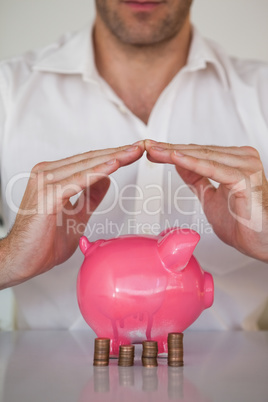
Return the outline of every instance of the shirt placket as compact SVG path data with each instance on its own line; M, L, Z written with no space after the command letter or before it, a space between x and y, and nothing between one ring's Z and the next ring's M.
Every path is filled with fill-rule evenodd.
M145 154L138 162L137 177L136 185L137 189L135 203L135 223L133 233L135 234L156 235L162 230L161 225L161 216L164 212L164 202L165 196L163 188L164 178L165 164L153 163L149 161ZM153 110L147 126L140 127L142 139L151 139L156 141L167 142L169 135L170 119L179 79L181 77L177 77L172 84L163 92Z

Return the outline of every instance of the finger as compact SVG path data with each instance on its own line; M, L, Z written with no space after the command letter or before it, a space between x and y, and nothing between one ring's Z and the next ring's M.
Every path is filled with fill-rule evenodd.
M245 177L239 170L221 163L214 161L196 158L196 157L185 155L177 151L171 152L171 159L175 165L188 170L199 175L204 177L209 178L219 183L225 184L227 186L233 187L233 185L245 179Z
M227 164L217 161L217 158L215 156L215 160L208 160L201 158L196 157L189 155L190 151L180 150L173 151L157 147L153 147L151 151L151 155L154 162L165 163L172 163L179 166L183 167L202 176L204 176L223 184L230 185L238 182L244 179L245 177L241 169L238 169L237 166L228 166ZM224 153L222 156L222 160L224 160ZM191 150L193 153L198 151Z
M92 214L100 204L106 194L108 190L110 185L110 181L109 177L104 177L104 178L93 184L88 188L84 190L76 202L73 206L74 212L78 206L82 204L82 209L75 215L76 221L86 223Z
M185 155L192 156L200 159L204 159L213 161L232 167L250 172L258 171L263 169L260 159L250 155L240 155L221 152L221 148L218 148L218 150L214 150L207 148L201 147L203 148L177 150L182 152ZM164 157L168 158L167 152L173 152L172 150L168 151L166 150L162 151L162 148L152 147L151 150L150 160L157 163L157 155L164 153ZM160 158L163 159L163 154Z
M182 179L199 199L201 202L203 209L204 207L203 203L204 204L208 199L209 198L214 195L216 189L209 180L205 177L198 174L187 169L185 169L179 166L175 166L178 173Z
M150 153L152 148L156 147L161 148L168 150L187 150L207 149L213 151L217 151L222 153L226 153L236 155L250 155L254 157L259 158L259 153L255 148L248 146L243 146L239 147L233 146L227 147L212 145L185 144L173 144L161 142L158 142L150 140L145 140L145 150Z
M155 146L156 147L152 147L148 152L147 150L147 159L151 161L151 162L160 163L168 163L172 164L173 162L171 156L172 152L174 152L174 149L168 149Z
M54 183L58 181L62 180L79 172L87 171L92 168L98 165L103 164L107 162L112 159L115 159L119 162L120 166L125 166L132 163L138 159L142 156L142 149L138 146L131 146L112 153L103 153L100 155L80 160L76 162L61 166L55 169L42 172L46 174L45 180L49 183Z
M165 161L158 157L158 155L156 155L156 157L153 156L147 152L146 156L149 161L155 163L172 163L171 158L166 158L166 160Z
M92 159L106 155L112 155L113 153L122 151L127 149L133 146L138 146L142 153L144 152L144 141L140 141L132 145L125 145L120 147L89 151L81 154L76 155L59 160L48 162L42 162L36 165L34 169L36 172L53 170L67 165L77 163L84 160Z
M60 209L66 202L71 197L88 188L98 182L104 179L114 172L120 167L120 162L116 159L112 159L107 162L97 165L90 169L77 172L70 176L58 182L53 185L49 186L49 192L53 198L52 202L54 206L53 210L59 211Z
M215 188L207 178L202 175L180 166L175 163L177 172L197 197L203 202L209 198L209 197L213 196L216 190ZM175 151L167 150L163 150L162 148L158 149L156 146L151 155L147 153L147 157L150 161L160 163L170 163L174 164L174 160L172 158L172 153ZM203 198L205 193L205 199Z

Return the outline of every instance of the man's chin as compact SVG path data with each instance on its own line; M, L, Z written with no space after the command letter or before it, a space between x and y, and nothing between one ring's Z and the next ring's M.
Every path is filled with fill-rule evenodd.
M145 31L141 29L142 30L134 31L122 32L116 35L120 42L125 43L123 44L139 47L146 47L155 46L165 42L166 41L172 38L170 37L168 38L162 35L161 32L151 32Z
M123 43L135 46L149 46L158 44L166 39L165 30L160 28L161 24L157 23L152 24L152 21L139 21L135 20L137 21L132 21L127 23L121 24L116 27L118 29L113 29L113 34Z

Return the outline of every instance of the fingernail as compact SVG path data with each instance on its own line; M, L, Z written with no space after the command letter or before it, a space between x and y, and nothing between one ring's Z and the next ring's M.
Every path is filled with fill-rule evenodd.
M117 159L112 159L108 161L107 160L106 164L109 165L115 164L116 160Z
M131 146L128 148L124 150L127 152L132 152L138 149L138 146Z
M153 146L152 149L157 151L161 151L160 152L165 150L166 149L158 146Z
M183 154L180 152L176 150L175 149L174 153L176 157L183 157L186 155L184 154Z
M144 141L143 140L139 140L141 141L138 141L132 144L132 146L139 146L143 145Z

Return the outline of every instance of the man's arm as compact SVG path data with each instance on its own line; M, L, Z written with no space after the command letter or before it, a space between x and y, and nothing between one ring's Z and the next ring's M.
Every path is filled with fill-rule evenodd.
M69 258L77 248L80 235L79 231L72 231L68 234L68 219L75 220L77 225L86 223L105 195L109 187L109 175L121 167L132 163L142 156L144 149L143 141L135 145L89 152L53 162L43 162L36 165L32 170L13 228L5 239L0 241L0 289L16 285L44 272L63 262ZM69 199L74 196L79 196L74 205Z
M234 247L243 253L257 259L268 262L268 184L260 158L257 150L251 147L227 147L191 145L175 145L145 141L148 157L152 162L161 163L170 163L175 165L178 172L185 182L197 196L201 202L204 211L217 236L226 243ZM208 179L214 180L219 183L219 187L215 188Z

